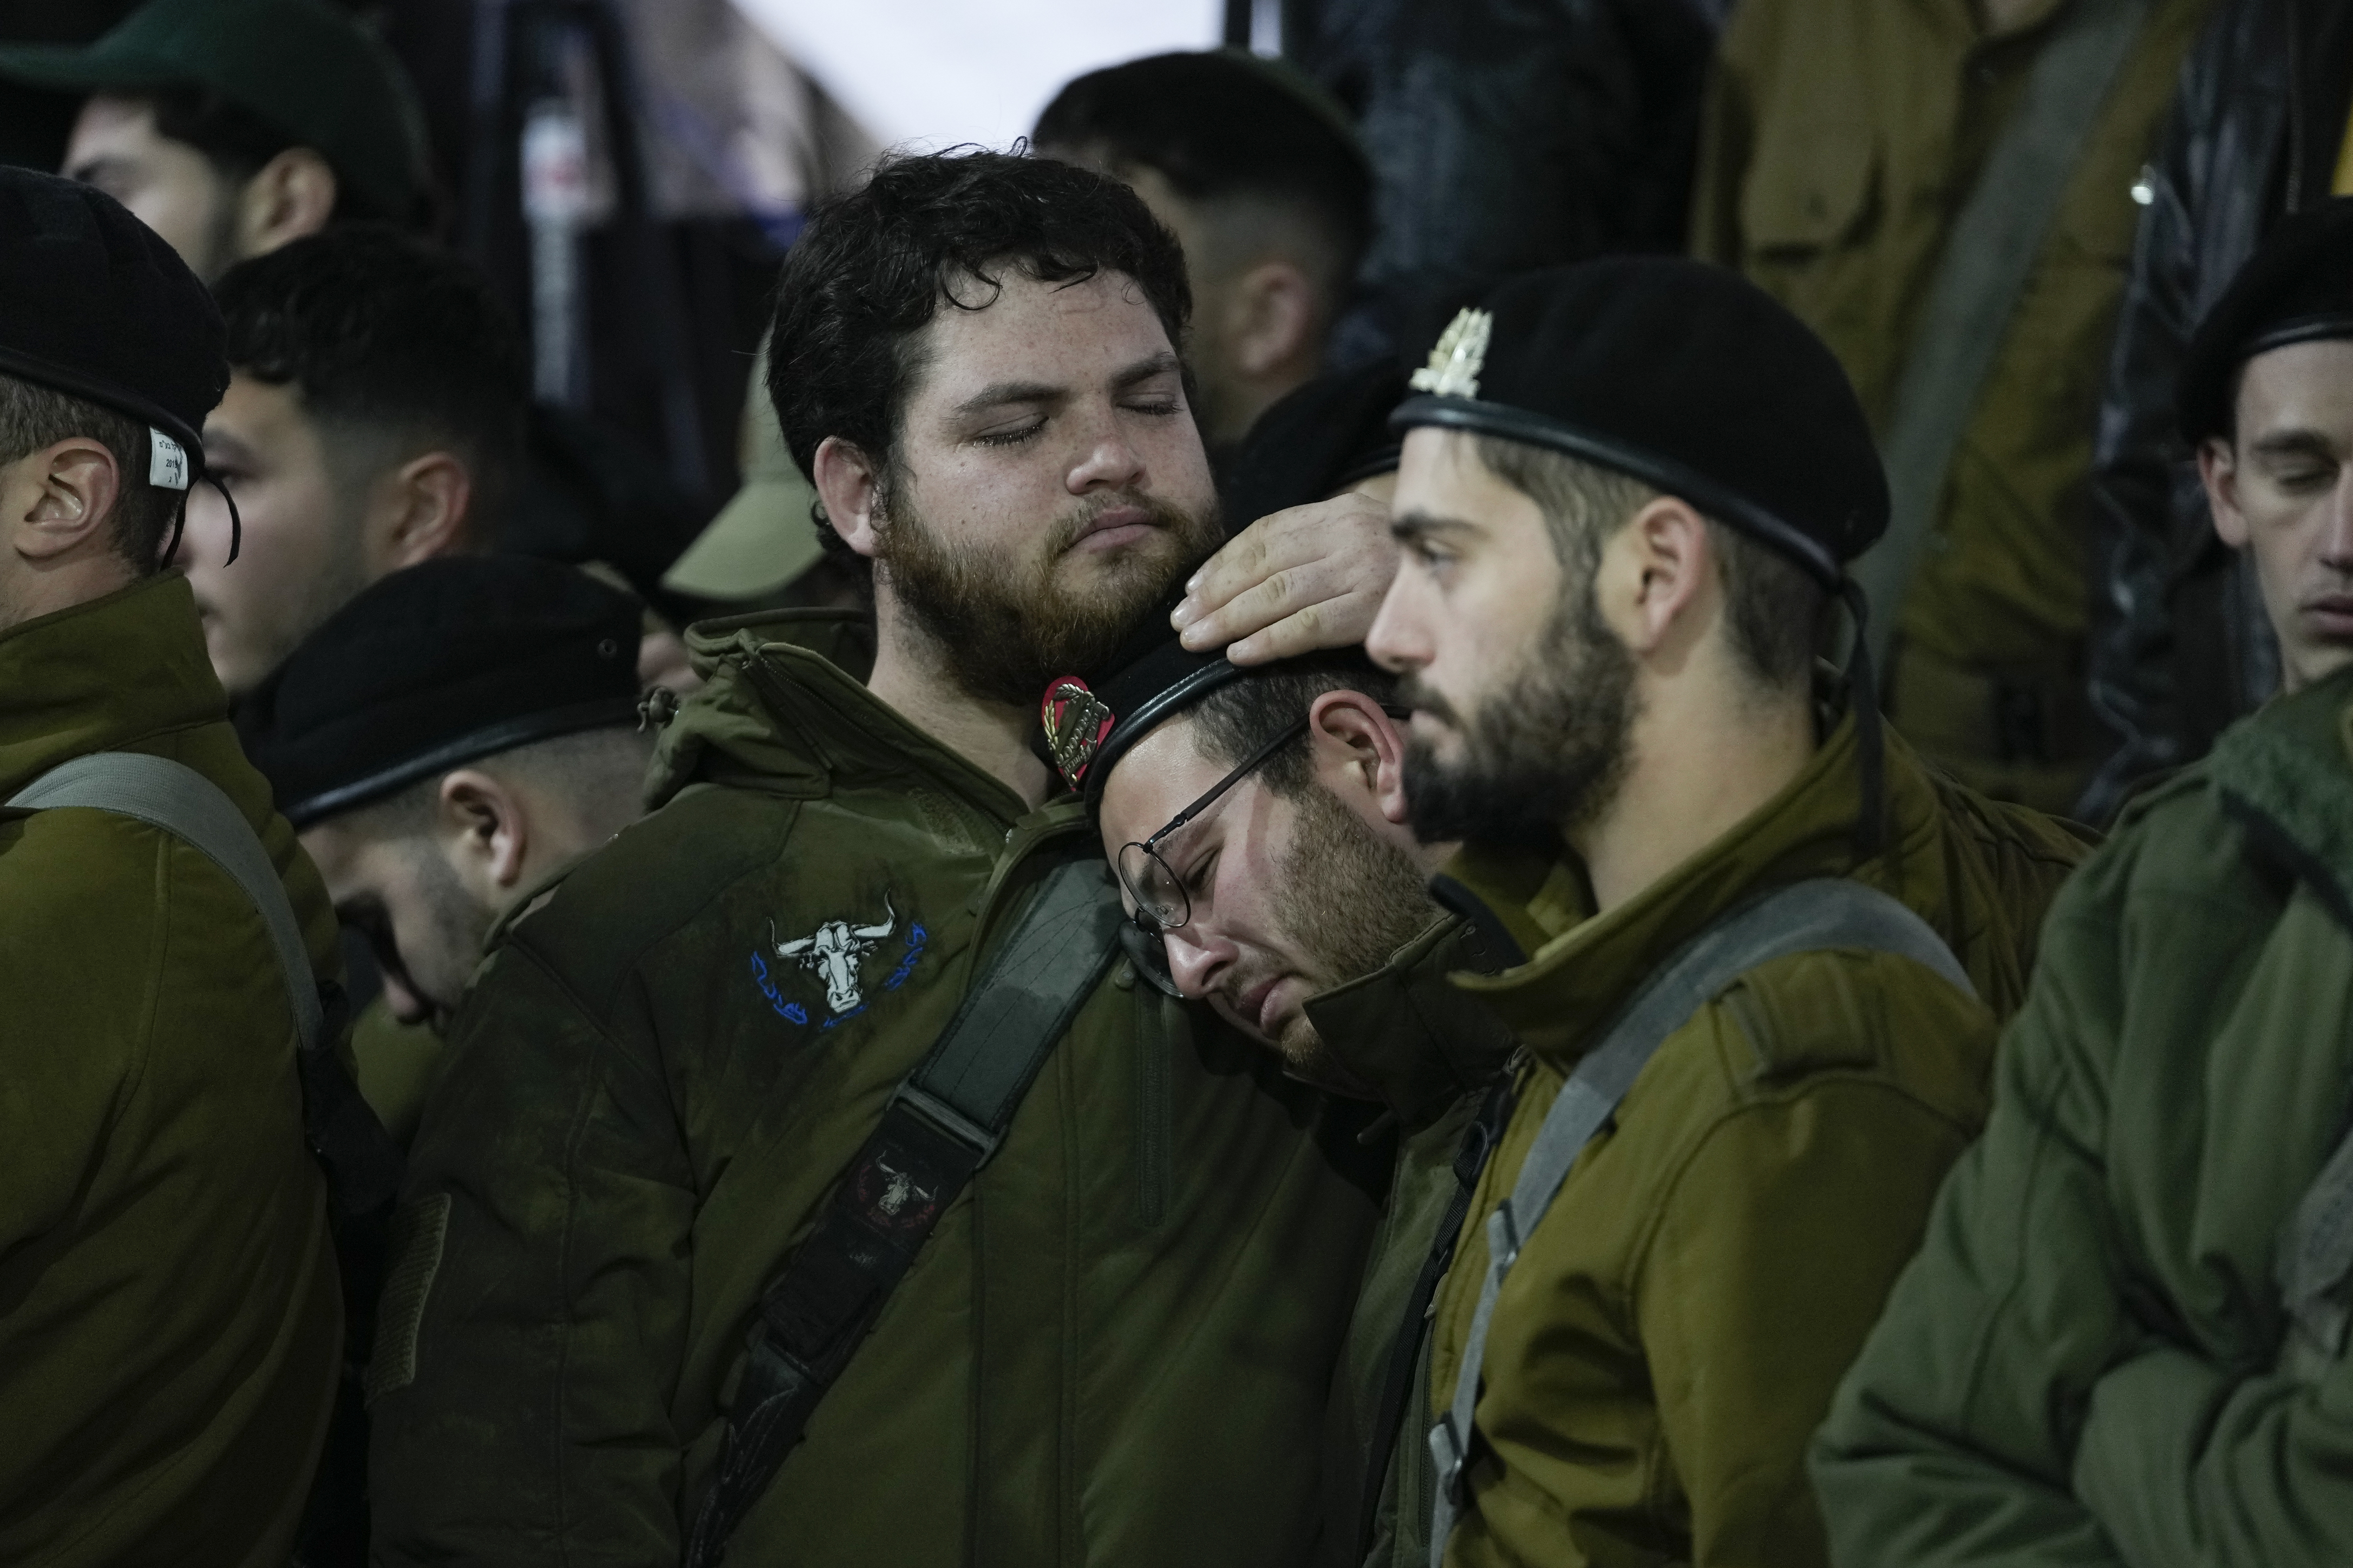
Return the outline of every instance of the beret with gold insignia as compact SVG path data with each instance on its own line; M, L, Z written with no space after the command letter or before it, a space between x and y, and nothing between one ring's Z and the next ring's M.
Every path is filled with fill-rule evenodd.
M1529 273L1506 281L1457 318L1409 384L1416 393L1394 412L1393 428L1438 426L1544 447L1631 476L1789 555L1828 587L1840 584L1845 566L1885 531L1891 502L1870 424L1841 365L1825 344L1788 310L1735 271L1680 258L1625 256Z

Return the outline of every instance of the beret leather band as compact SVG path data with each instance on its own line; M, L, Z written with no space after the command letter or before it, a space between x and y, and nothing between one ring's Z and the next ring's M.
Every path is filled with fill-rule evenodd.
M1146 699L1132 713L1118 715L1113 727L1099 747L1084 781L1084 797L1091 813L1099 812L1102 794L1119 757L1166 719L1201 700L1210 692L1240 678L1244 671L1220 657Z
M193 468L200 473L204 466L201 436L183 419L131 389L105 379L82 374L47 360L0 344L0 373L97 404L159 429L182 446Z
M2278 323L2252 337L2239 351L2236 362L2241 367L2258 355L2286 346L2310 342L2353 339L2353 313L2333 312L2311 315Z
M1844 568L1826 546L1804 532L1682 463L1508 404L1451 395L1425 395L1409 398L1392 414L1390 426L1400 433L1414 426L1433 426L1488 435L1548 448L1624 473L1683 500L1701 511L1790 556L1828 589L1839 593L1845 579Z
M636 699L609 698L526 714L486 726L363 777L280 805L280 812L296 830L376 800L432 774L535 742L621 723L638 717Z

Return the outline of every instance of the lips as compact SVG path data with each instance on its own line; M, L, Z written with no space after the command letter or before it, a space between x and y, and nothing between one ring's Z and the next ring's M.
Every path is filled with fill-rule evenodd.
M1072 540L1070 548L1108 548L1130 542L1160 525L1151 510L1136 505L1122 505L1108 509L1088 521Z
M2324 640L2334 642L2353 641L2353 594L2331 594L2316 596L2301 606L2304 618Z

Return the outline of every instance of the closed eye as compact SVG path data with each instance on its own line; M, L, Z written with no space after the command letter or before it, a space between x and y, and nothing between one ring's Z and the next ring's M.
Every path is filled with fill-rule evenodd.
M979 445L993 447L1010 447L1028 441L1040 433L1046 422L1045 416L1041 414L1025 424L1008 429L996 430L976 436L973 439Z

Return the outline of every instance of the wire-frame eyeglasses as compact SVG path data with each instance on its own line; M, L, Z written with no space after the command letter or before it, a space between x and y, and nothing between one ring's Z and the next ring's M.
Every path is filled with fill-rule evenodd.
M1136 923L1150 931L1160 932L1183 928L1191 917L1191 900L1182 880L1159 853L1159 846L1307 729L1311 718L1305 714L1273 736L1187 807L1145 840L1129 842L1122 847L1114 864L1122 884L1135 906Z

